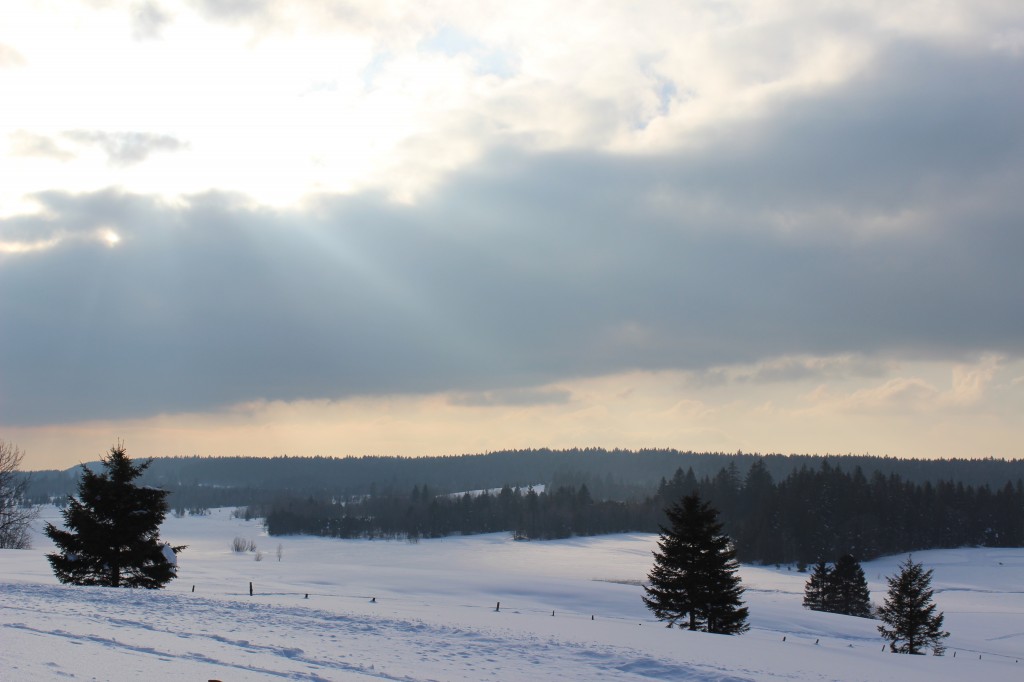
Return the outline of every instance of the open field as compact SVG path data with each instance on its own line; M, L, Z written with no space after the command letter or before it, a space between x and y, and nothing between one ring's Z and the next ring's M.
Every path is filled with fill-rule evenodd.
M1024 676L1024 549L966 549L920 552L914 558L935 570L936 603L945 613L949 650L945 657L893 655L884 651L873 621L807 611L800 606L805 575L786 568L743 566L752 631L738 638L666 629L653 620L640 600L640 584L650 567L655 535L630 534L546 542L515 542L506 534L404 542L335 540L306 537L267 538L258 522L230 518L230 510L215 510L207 517L169 518L163 528L163 539L190 547L180 555L179 578L163 591L68 587L57 584L44 557L50 542L36 532L32 551L0 550L0 670L4 680L261 680L643 680L1017 680ZM885 579L904 557L887 557L864 565L875 603L883 599ZM229 550L234 537L254 540L263 557ZM42 517L56 520L56 511L49 508Z

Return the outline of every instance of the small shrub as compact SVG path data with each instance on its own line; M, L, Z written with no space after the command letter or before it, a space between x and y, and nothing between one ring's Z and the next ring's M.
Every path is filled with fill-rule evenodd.
M253 540L240 537L235 537L231 544L231 550L236 553L252 552L256 552L256 545Z

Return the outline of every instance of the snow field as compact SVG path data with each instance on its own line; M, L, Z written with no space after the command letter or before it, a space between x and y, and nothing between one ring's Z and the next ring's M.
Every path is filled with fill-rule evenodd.
M215 510L207 517L168 518L160 535L170 543L190 546L179 557L179 578L160 591L70 587L57 584L43 555L52 549L37 525L32 551L0 550L0 680L266 680L723 680L1024 680L1024 619L1024 549L962 549L916 553L915 559L934 569L935 600L946 615L949 651L945 657L895 655L885 652L874 621L807 611L800 606L805 575L785 568L743 566L741 571L753 629L742 637L727 637L668 629L653 620L639 598L657 536L632 534L542 542L514 542L507 533L407 542L266 536L258 522L231 518L230 510ZM904 556L864 563L874 602L882 602L886 580ZM235 536L254 540L264 559L229 551ZM58 519L52 508L44 517Z

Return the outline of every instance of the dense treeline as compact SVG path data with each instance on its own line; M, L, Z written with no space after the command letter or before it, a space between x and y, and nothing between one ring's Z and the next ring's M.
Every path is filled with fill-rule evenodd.
M585 484L578 487L564 486L540 492L507 486L496 494L435 495L429 486L416 486L407 494L388 492L341 501L315 498L283 498L259 511L272 535L301 533L340 537L438 537L447 535L510 531L522 539L541 539L628 531L655 532L665 523L664 508L694 491L718 509L726 532L735 539L740 560L769 563L810 562L847 554L863 559L915 550L969 545L1024 546L1024 483L1006 483L998 489L950 482L914 483L894 474L873 473L868 479L858 467L848 472L825 461L816 468L803 466L776 483L765 461L755 461L743 477L734 461L713 476L697 477L693 470L678 469L670 479L662 479L655 493L641 500L616 501L596 499Z
M546 539L622 532L648 525L645 506L608 500L595 502L584 485L578 491L563 487L552 493L506 487L495 493L485 492L473 494L434 496L427 486L417 487L408 495L382 494L342 503L318 501L311 498L281 500L264 511L267 529L271 535L303 533L337 537L412 538L511 531L520 539Z
M695 489L719 510L727 532L735 539L740 560L770 563L811 562L849 554L861 559L930 548L948 548L968 545L1024 546L1024 481L1006 482L995 490L988 485L975 486L947 481L917 483L877 471L868 478L858 466L849 472L824 460L817 468L802 467L776 483L765 465L757 461L742 478L734 465L727 466L712 478L696 479L691 472L679 472L660 486L656 501L661 506Z
M953 481L977 487L987 484L995 489L1006 482L1024 478L1024 460L980 459L911 460L863 455L824 456L810 455L767 455L682 452L670 449L614 450L589 448L562 450L537 449L504 451L473 455L413 458L393 457L184 457L156 458L141 483L170 490L169 502L173 509L262 504L283 494L319 498L343 498L362 495L406 495L416 485L427 485L438 494L515 486L546 485L548 490L586 486L595 500L640 501L651 495L661 479L678 469L693 470L697 478L714 477L721 468L733 465L741 477L758 461L775 480L782 480L801 468L818 469L824 461L852 472L857 467L872 474L893 475L914 483ZM81 469L75 467L69 470L32 472L27 494L36 503L62 499L75 490Z

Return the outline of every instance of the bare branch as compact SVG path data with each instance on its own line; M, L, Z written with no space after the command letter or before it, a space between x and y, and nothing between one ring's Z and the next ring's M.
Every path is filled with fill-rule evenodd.
M29 526L35 515L35 510L26 504L24 495L28 482L27 477L20 475L20 468L23 457L22 451L11 443L0 439L0 549L27 549L30 545Z

